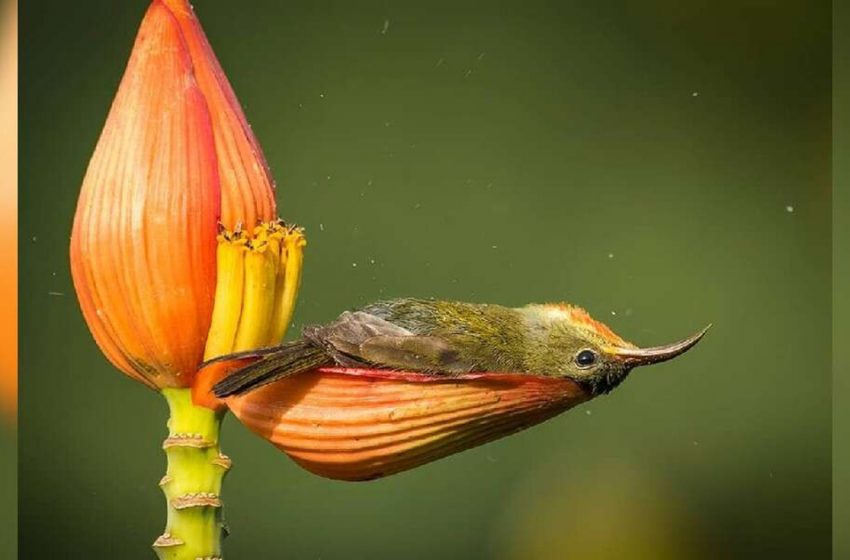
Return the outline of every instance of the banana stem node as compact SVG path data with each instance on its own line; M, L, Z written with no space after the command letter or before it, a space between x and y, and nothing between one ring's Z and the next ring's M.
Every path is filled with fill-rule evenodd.
M189 388L166 388L161 391L169 405L170 415L168 423L169 433L162 446L167 458L167 471L159 483L166 498L167 508L167 521L165 532L152 544L160 560L178 560L221 559L221 540L224 534L221 494L222 481L231 466L229 459L220 452L219 437L223 412L195 405Z

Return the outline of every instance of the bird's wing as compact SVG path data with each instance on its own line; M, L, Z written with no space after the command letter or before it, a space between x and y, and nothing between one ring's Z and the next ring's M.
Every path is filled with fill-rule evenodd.
M304 335L313 343L321 346L332 355L339 365L348 366L370 365L385 368L431 373L465 373L473 369L473 364L466 362L458 349L449 341L439 336L416 334L389 321L363 311L343 313L335 322L325 326L305 329Z

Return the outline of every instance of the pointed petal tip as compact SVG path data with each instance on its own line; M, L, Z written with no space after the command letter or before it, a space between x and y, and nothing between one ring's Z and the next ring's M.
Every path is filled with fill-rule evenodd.
M240 223L252 225L258 222L273 220L277 214L274 186L271 172L260 145L249 124L239 101L218 60L190 3L186 0L154 0L168 10L178 24L187 46L193 67L194 76L208 106L215 139L221 188L221 222L232 230Z

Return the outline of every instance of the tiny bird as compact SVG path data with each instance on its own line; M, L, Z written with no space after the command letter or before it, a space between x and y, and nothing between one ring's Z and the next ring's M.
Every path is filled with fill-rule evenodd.
M254 357L259 359L226 377L212 388L218 398L242 394L282 378L322 367L337 366L414 372L436 376L448 377L471 373L505 373L570 378L593 396L607 393L620 384L634 367L663 362L686 352L702 338L710 326L690 337L672 344L649 348L640 348L624 340L581 308L566 304L531 304L516 309L497 305L405 298L378 302L354 311L346 311L328 325L306 327L300 339L273 347L227 355L210 362Z

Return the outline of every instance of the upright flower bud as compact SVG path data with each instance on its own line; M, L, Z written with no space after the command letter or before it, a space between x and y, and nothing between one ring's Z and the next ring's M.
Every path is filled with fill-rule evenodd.
M194 386L199 364L218 354L273 344L282 337L292 313L299 280L304 239L299 229L286 226L276 218L273 182L259 145L193 11L185 0L154 0L142 22L131 56L82 186L71 237L71 270L83 313L97 343L110 361L124 373L156 389Z

